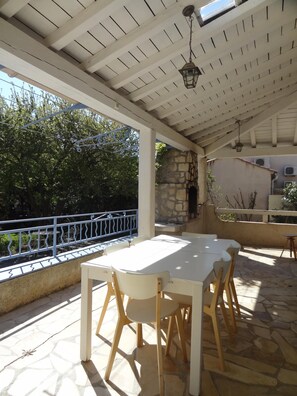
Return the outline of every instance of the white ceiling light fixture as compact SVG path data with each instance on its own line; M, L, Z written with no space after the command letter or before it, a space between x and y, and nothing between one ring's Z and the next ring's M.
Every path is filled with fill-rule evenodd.
M189 58L189 62L184 65L182 69L179 70L179 71L183 77L185 87L188 89L195 88L198 80L198 76L202 74L198 67L196 66L192 60L192 27L193 19L194 7L193 5L189 5L184 8L182 12L185 17L189 18L190 30L189 50L190 50Z

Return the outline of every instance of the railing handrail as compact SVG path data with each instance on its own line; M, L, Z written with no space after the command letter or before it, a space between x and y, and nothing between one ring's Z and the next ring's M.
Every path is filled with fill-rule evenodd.
M17 259L21 257L34 255L46 252L52 251L53 258L57 256L58 249L69 249L70 246L80 245L112 237L136 234L138 227L138 209L130 209L105 212L97 212L82 214L44 217L36 218L0 221L0 224L6 224L5 229L0 230L1 243L0 262L12 259ZM16 224L21 222L22 228L10 228L11 224ZM27 221L28 227L23 226ZM8 236L3 239L3 235ZM77 217L77 221L73 220ZM47 224L43 224L46 220Z
M100 215L100 217L106 215L122 212L132 212L136 210L137 209L128 209L126 210L105 211L103 212L94 212L78 214L68 214L55 216L37 217L29 218L15 219L9 220L11 219L5 220L0 220L0 226L1 224L12 223L10 224L17 223L31 222L43 220L42 221L53 219L69 218L88 216L96 216Z
M216 213L219 214L226 214L232 213L230 214L247 215L255 215L262 216L262 221L264 222L268 222L269 216L297 217L297 211L281 210L275 209L271 210L271 209L267 210L263 209L245 209L225 208L216 208Z

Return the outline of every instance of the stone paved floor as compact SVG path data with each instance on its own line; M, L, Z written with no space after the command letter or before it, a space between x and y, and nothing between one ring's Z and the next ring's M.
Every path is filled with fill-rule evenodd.
M93 336L93 351L92 360L84 364L79 360L80 302L80 285L78 284L27 305L0 317L0 396L51 395L57 396L96 395L139 395L152 396L158 394L156 359L156 350L154 344L154 331L149 326L145 328L144 335L147 345L137 351L135 347L135 336L133 328L127 328L123 334L109 384L103 380L106 361L110 348L116 316L115 304L111 304L99 337ZM237 291L242 309L242 319L237 319L238 329L236 336L230 338L221 324L227 370L223 373L217 369L217 356L210 322L205 317L203 344L204 367L202 374L201 396L293 396L297 396L297 262L289 258L287 251L283 257L279 258L280 250L247 248L240 252L236 268L236 279ZM169 357L165 359L165 376L166 396L188 396L189 366L182 362L178 345L174 343ZM93 326L94 334L104 294L105 287L94 285ZM190 328L187 324L186 331L189 340Z

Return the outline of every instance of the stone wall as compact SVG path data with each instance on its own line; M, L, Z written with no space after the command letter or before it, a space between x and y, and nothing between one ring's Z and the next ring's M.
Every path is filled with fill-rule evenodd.
M181 224L186 222L191 218L197 217L198 197L198 166L197 155L192 152L184 152L174 149L169 149L164 155L162 162L162 166L157 170L156 177L156 195L155 199L156 209L156 222L175 223ZM189 210L189 192L191 187L195 187L190 191L195 191L194 204L190 205L191 209L191 214Z
M0 316L21 306L39 299L59 290L63 289L81 281L81 263L93 259L102 255L102 251L96 253L81 257L56 265L18 277L5 281L0 283L0 294L1 298L0 303Z

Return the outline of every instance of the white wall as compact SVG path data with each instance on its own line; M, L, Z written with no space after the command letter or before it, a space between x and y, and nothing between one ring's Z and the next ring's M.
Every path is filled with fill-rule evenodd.
M255 209L268 209L268 197L271 192L271 172L267 169L253 164L244 160L236 158L227 159L218 159L209 162L209 168L215 179L215 189L217 189L221 199L218 206L226 207L227 203L225 197L227 195L232 203L235 203L234 196L240 197L240 191L241 189L245 204L245 208L248 208L249 195L255 191L257 192Z

